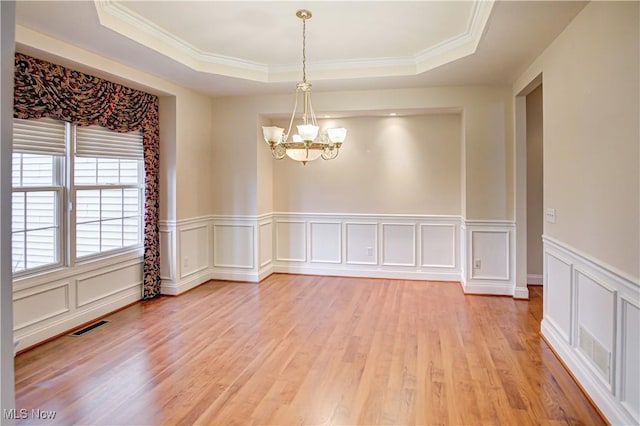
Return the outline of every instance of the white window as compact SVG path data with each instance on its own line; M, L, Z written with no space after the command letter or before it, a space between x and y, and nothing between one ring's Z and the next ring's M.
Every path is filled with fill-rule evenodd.
M98 258L104 253L112 253L140 246L142 241L143 181L142 136L140 131L122 134L98 126L78 127L55 119L27 120L15 119L14 124L12 246L13 272L23 274L39 269Z
M62 203L64 191L65 122L47 119L35 120L15 120L14 122L14 149L12 159L12 271L16 273L57 265L63 263L62 210Z
M140 131L127 133L117 133L99 126L76 127L73 184L73 194L75 209L75 257L81 258L141 244L142 232L143 166L142 135Z

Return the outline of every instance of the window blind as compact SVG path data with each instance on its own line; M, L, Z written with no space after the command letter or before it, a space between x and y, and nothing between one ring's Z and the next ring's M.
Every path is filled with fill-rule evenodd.
M89 126L87 127L77 127L76 134L76 156L92 157L113 158L143 159L143 152L142 131L137 131L126 133L118 133L100 126Z
M65 130L66 122L49 118L43 118L36 120L32 120L14 119L13 132L13 150L17 153L38 154L65 155Z

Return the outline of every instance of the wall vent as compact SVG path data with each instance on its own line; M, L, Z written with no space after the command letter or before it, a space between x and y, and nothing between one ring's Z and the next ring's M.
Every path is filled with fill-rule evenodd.
M76 331L70 334L70 336L81 336L95 329L108 323L110 322L106 320L101 320Z
M579 331L579 347L583 352L593 363L604 376L610 384L611 379L610 372L610 368L611 352L607 351L605 347L593 336L587 331L584 327L580 326Z

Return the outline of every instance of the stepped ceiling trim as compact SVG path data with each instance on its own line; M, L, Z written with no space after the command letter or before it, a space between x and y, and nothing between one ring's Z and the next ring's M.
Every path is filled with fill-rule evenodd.
M93 0L101 25L176 61L198 72L213 74L261 82L277 82L298 81L300 72L300 64L268 64L219 54L202 50L130 9L122 2L110 0ZM480 0L474 2L471 13L464 31L456 35L424 49L414 55L406 56L327 61L308 62L309 69L313 71L313 80L325 80L351 78L362 78L417 75L474 53L483 35L494 5L494 0Z

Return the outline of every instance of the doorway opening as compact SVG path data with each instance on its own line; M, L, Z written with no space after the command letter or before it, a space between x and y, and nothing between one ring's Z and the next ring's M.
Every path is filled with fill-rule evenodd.
M514 298L529 298L529 290L528 285L543 285L543 247L542 243L544 211L543 158L543 97L542 74L538 74L515 98L515 169L516 189L515 193L516 213L516 287L514 291Z

